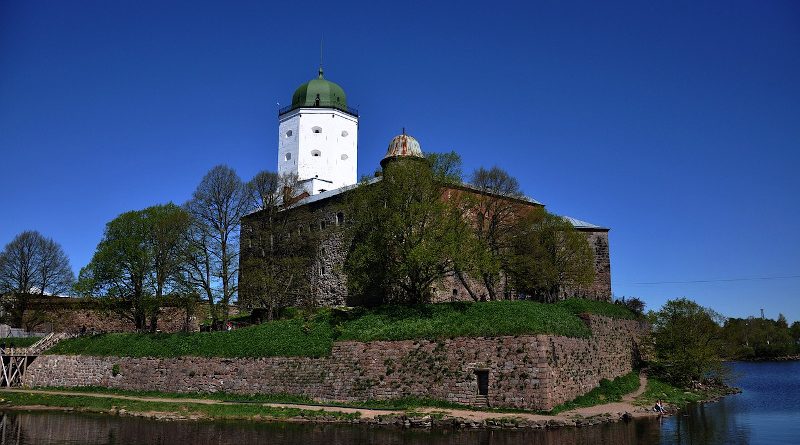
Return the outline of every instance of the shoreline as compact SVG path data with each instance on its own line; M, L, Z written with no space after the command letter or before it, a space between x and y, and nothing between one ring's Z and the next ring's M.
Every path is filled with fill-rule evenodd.
M428 407L403 410L368 409L326 405L308 405L284 403L241 403L207 399L144 397L73 391L59 391L12 389L0 390L0 410L31 412L44 411L77 412L147 418L160 421L225 421L327 423L404 428L541 429L584 427L648 417L670 416L678 413L680 409L671 409L667 414L659 414L643 406L635 404L645 389L644 384L639 390L626 396L622 401L575 409L552 415L532 413L512 413ZM90 397L109 406L74 405L75 401L66 398ZM23 403L26 398L38 399L53 399L46 403ZM715 401L725 395L718 395L702 402ZM70 406L61 405L58 400L74 404ZM126 402L132 403L139 406L127 407ZM165 404L169 404L169 409L165 409Z

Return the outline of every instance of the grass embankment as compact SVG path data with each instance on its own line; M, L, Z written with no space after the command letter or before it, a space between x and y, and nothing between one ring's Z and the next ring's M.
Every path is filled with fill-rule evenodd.
M650 377L645 392L636 400L636 404L649 407L654 405L657 400L679 407L683 407L690 403L700 402L709 400L731 393L724 388L710 387L706 390L686 389L681 389L661 380Z
M112 412L118 412L123 409L131 413L165 413L173 417L178 416L220 419L283 419L296 418L350 420L360 417L360 413L345 413L341 412L265 406L257 404L210 404L152 401L129 400L110 397L102 397L67 395L55 395L35 393L20 393L4 392L2 395L4 402L13 406L45 406L63 408L74 408L83 411L107 413Z
M618 318L633 318L633 314L622 306L609 303L580 300L568 300L553 304L546 304L527 301L501 301L474 303L451 303L423 305L412 307L389 306L373 309L356 309L349 311L337 311L323 310L315 314L270 322L231 331L169 334L107 334L64 340L47 352L51 354L77 354L103 356L158 357L198 356L215 357L322 356L329 355L334 341L341 340L369 341L382 340L437 339L465 336L471 337L534 334L551 334L575 337L589 337L590 331L577 315L586 312Z
M12 347L17 348L24 347L28 347L39 341L43 337L8 337L0 339L0 343L4 343L6 347Z
M632 393L638 389L640 384L638 371L635 371L610 381L605 379L601 380L600 385L591 391L573 400L557 406L552 409L548 414L556 414L561 412L579 408L588 407L614 402L620 402L626 394Z

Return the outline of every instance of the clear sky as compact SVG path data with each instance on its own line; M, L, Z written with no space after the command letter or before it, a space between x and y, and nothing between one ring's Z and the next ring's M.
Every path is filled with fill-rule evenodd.
M36 229L62 244L77 271L89 261L106 223L121 212L170 201L184 203L207 170L219 163L229 164L246 180L261 169L277 169L277 104L287 105L295 88L316 75L320 37L324 35L325 77L344 86L350 104L360 108L359 173L374 172L390 139L405 127L427 151L458 151L468 172L479 166L501 166L519 179L525 192L557 212L609 227L614 295L642 297L654 309L670 298L686 296L729 316L784 313L790 321L800 319L800 1L569 2L377 2L91 1L47 2L0 0L0 245L25 229Z

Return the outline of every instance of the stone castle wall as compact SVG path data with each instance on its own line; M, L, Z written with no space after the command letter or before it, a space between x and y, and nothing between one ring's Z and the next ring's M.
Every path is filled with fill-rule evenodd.
M490 338L456 338L437 341L423 340L360 342L336 342L329 357L206 358L195 357L163 358L101 357L46 355L38 357L29 367L23 378L24 386L54 386L71 387L92 385L135 390L156 390L170 392L210 392L292 394L325 401L385 400L408 396L426 397L464 404L480 405L476 370L488 372L489 387L486 399L489 406L535 409L549 409L597 386L601 379L610 379L631 372L637 353L632 346L640 331L638 322L591 315L585 318L594 333L590 338L572 338L548 335L507 336ZM119 375L113 375L114 364L119 366Z

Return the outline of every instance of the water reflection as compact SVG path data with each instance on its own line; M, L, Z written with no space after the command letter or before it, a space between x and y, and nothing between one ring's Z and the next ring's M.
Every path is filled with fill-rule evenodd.
M458 444L513 445L520 444L543 445L616 444L657 443L659 435L658 423L649 421L612 424L588 428L540 431L458 430L439 430L431 431L361 426L278 423L267 424L243 422L165 422L138 418L53 412L10 412L2 415L2 431L0 445L55 444L84 444L99 445L128 444L247 444L252 443L322 445L378 444L395 445L454 445Z

